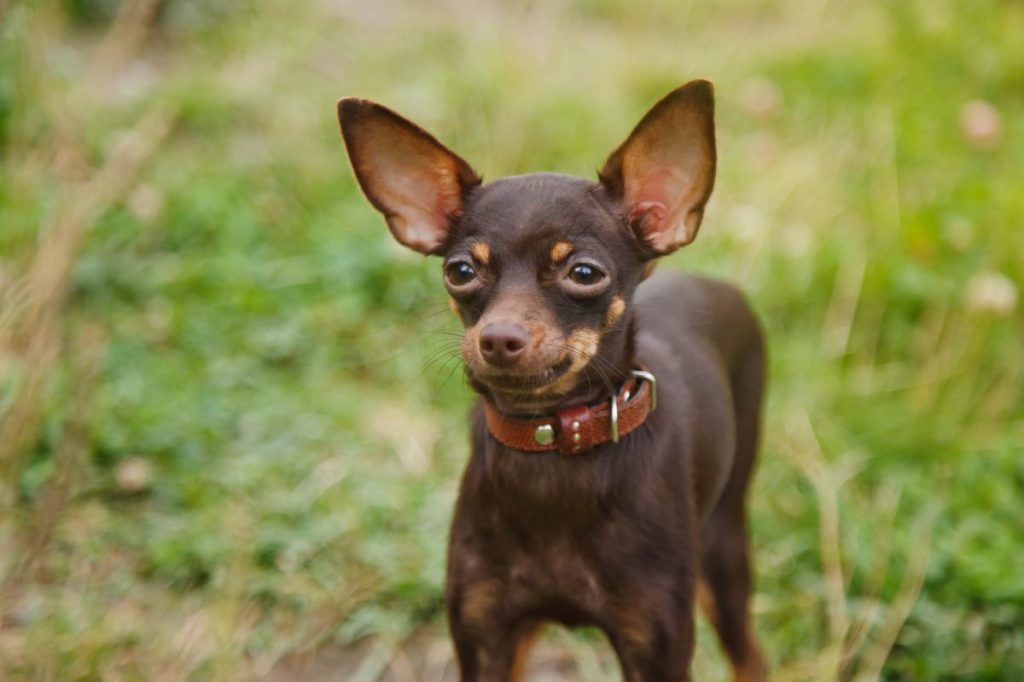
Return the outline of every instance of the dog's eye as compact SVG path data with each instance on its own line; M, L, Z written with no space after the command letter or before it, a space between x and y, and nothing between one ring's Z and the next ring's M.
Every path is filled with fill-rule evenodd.
M477 276L476 272L472 266L466 261L456 261L446 265L445 272L449 283L454 286L463 286L473 281Z
M578 285L587 286L596 284L604 278L605 274L596 268L596 267L586 263L581 263L574 266L568 274L568 278Z

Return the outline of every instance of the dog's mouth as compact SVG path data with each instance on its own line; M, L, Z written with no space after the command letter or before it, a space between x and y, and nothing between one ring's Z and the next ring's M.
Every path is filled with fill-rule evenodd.
M531 393L558 380L568 371L572 364L572 358L568 356L553 365L538 373L528 375L508 374L499 374L476 377L478 381L495 390L510 393Z

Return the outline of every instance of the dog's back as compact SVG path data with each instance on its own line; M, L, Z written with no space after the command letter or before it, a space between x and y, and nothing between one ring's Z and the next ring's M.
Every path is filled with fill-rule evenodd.
M735 463L748 472L751 464L742 460L753 455L748 443L757 437L758 415L748 415L753 406L760 406L764 371L764 349L760 325L741 292L730 284L717 280L674 272L660 272L641 284L636 295L638 359L660 368L666 409L677 411L680 428L693 430L697 446L693 447L698 509L702 519L706 518L721 494Z

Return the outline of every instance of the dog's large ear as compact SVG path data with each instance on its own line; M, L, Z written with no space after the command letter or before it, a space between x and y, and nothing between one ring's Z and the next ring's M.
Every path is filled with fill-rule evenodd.
M464 198L468 190L480 184L481 179L465 161L445 147L426 131L392 111L371 101L355 98L344 98L338 101L338 115L342 133L357 180L369 202L383 214L394 237L405 246L425 254L437 254L446 242L452 219L461 214Z
M658 254L669 253L691 242L697 234L704 208L713 188L716 162L713 85L706 80L694 80L668 94L647 113L623 144L611 154L599 175L601 183L621 203L623 214L641 242Z

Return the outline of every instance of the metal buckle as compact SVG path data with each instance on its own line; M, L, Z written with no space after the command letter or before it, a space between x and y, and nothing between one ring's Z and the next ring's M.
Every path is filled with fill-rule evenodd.
M657 381L654 375L648 371L640 370L633 370L632 375L647 381L651 384L651 411L655 411L657 404Z
M610 416L611 420L610 427L612 442L617 444L619 442L618 419L617 396L613 393L610 400Z
M610 399L610 425L611 439L613 443L619 443L617 395L613 393ZM651 387L651 412L657 407L657 381L654 375L648 371L640 370L632 370L632 375L650 383ZM624 402L628 401L632 396L627 392L625 395Z

